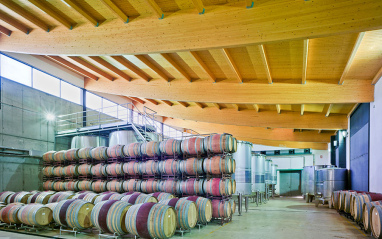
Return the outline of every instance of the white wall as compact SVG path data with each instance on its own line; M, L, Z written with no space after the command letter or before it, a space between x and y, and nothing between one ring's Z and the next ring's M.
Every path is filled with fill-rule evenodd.
M369 154L370 164L369 163L370 169L369 177L370 187L369 191L375 192L382 193L382 176L381 172L382 168L382 79L375 85L374 94L374 101L370 105L370 150Z

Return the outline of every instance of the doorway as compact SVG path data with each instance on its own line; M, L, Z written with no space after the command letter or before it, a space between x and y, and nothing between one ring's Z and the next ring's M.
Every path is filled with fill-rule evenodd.
M280 173L280 196L301 196L301 170L282 170L284 171L279 171Z

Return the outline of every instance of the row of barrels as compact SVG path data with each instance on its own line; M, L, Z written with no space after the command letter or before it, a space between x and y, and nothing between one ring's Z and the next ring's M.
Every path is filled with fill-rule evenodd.
M93 166L89 164L75 165L69 165L64 167L58 166L57 167L51 166L44 167L42 171L44 176L48 177L57 176L55 177L68 176L66 177L75 176L84 176L91 175L100 177L105 176L137 175L158 175L156 174L173 175L183 174L190 175L198 175L206 173L213 174L230 174L235 173L236 163L233 158L224 156L215 156L210 158L204 159L190 158L183 160L168 159L163 161L150 160L142 162L132 161L125 163L98 164Z
M42 159L46 162L78 161L80 159L84 159L105 160L109 158L138 157L146 156L147 157L155 157L163 155L180 155L184 153L191 155L201 155L208 152L218 154L224 153L225 152L232 153L236 152L237 142L233 136L229 134L214 134L203 138L197 137L181 140L169 139L161 142L157 141L153 141L142 143L133 143L126 145L115 145L111 147L100 146L94 148L90 147L78 149L73 149L57 151L50 151L43 154Z
M331 199L333 207L338 210L350 214L356 222L363 225L363 229L368 232L372 234L375 238L382 238L382 194L370 192L349 190L345 191L337 191L333 192Z
M64 182L65 181L53 181L49 180L43 183L43 190L66 191L86 191L103 192L107 191L122 192L128 192L137 191L147 193L164 192L181 195L201 195L222 196L229 196L236 192L236 181L232 179L213 178L208 180L204 179L199 179L191 178L186 180L178 180L172 179L162 180L150 179L146 180L134 179L130 179L121 181L117 180L106 181L100 180L92 181L88 180L76 181L73 180Z

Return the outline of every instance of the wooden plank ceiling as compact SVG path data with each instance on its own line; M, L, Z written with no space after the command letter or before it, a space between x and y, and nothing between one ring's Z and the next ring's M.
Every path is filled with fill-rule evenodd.
M0 51L33 54L42 59L65 67L84 77L86 90L125 96L139 107L149 107L165 118L165 123L178 127L189 128L201 133L224 132L232 133L240 139L247 140L255 143L279 146L326 149L331 136L338 130L346 129L348 117L359 103L374 101L374 85L382 75L382 16L381 1L337 1L329 4L317 1L284 1L188 0L85 0L1 0L0 5Z

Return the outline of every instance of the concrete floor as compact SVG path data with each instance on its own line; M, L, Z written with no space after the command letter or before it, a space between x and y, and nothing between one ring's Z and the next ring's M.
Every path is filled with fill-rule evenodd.
M243 212L243 216L238 216L237 211L233 218L233 221L223 226L215 224L211 224L198 230L194 229L189 233L185 234L183 238L213 238L226 239L239 238L243 239L248 238L278 238L309 239L318 238L322 239L335 238L362 238L371 237L366 235L355 223L338 214L335 210L329 209L327 205L316 208L313 203L306 204L302 198L278 198L270 200L267 204L260 205L258 208L255 204L251 204L247 213ZM0 239L7 238L35 238L37 237L10 232L0 231ZM57 231L49 231L40 233L45 236L55 237L59 236ZM98 236L81 234L76 237L80 239L98 238ZM75 238L70 234L64 234L61 238ZM172 238L181 238L178 234Z

